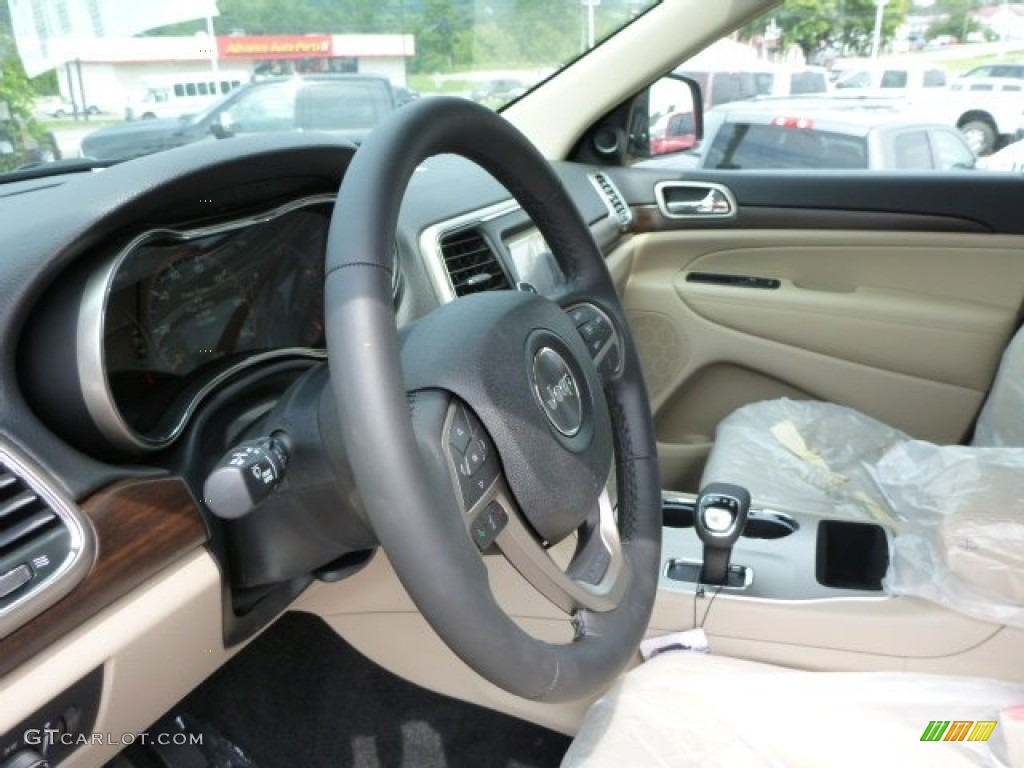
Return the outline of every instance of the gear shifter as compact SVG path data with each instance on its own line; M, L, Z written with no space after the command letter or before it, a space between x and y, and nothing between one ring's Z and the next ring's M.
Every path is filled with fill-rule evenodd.
M702 489L696 501L694 524L698 536L703 543L703 566L700 579L702 583L712 585L725 585L728 580L731 551L746 523L750 505L750 493L741 486L724 483L712 483Z

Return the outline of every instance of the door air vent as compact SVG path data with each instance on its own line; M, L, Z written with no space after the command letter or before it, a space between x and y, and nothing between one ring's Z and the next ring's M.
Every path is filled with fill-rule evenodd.
M633 216L621 193L611 180L603 173L597 172L590 175L590 179L599 192L612 216L616 218L620 230L626 230L632 222Z
M446 233L440 238L440 251L454 291L456 296L464 296L479 292L511 288L511 284L497 256L478 228L469 228Z
M0 637L4 637L27 620L53 603L74 586L68 576L81 573L90 564L83 555L92 549L83 526L69 504L39 479L39 474L29 469L27 463L13 457L6 447L0 446Z

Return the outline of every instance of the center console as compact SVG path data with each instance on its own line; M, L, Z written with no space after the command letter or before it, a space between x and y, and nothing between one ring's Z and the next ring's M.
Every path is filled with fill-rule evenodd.
M755 498L728 558L728 578L714 582L714 589L737 596L775 600L802 601L836 598L885 598L881 582L888 564L888 541L885 529L875 524L822 518L797 512L760 508ZM659 589L696 592L700 585L710 586L702 576L707 551L695 523L700 521L698 510L705 502L698 495L663 492L663 562Z

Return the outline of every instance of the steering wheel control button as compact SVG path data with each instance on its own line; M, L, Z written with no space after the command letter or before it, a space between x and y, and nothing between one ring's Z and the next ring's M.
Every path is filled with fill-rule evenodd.
M472 438L472 431L469 419L464 409L461 405L457 405L454 409L454 413L449 431L449 441L453 449L460 454L464 454Z
M620 366L620 354L618 344L613 344L606 352L598 366L599 375L605 380L607 380L614 376L618 371Z
M598 311L595 307L585 304L572 307L569 311L570 317L574 324L579 328L591 321L600 316Z
M601 335L596 325L592 323L588 323L578 329L592 358L596 357L610 336Z
M486 440L479 438L472 441L466 450L463 458L459 465L460 473L467 477L472 477L483 465L486 460L488 453L488 446Z
M620 369L621 355L619 348L619 341L614 325L608 316L596 307L589 304L581 304L567 310L590 355L598 364L598 371L604 383L614 377Z
M498 477L499 465L494 446L482 424L472 411L462 403L456 403L447 436L450 449L449 453L454 466L465 510L467 514L480 500Z
M279 441L269 437L243 442L227 453L218 463L204 484L203 500L209 510L219 517L229 519L242 517L254 509L278 488L284 477L284 471L287 464L287 453Z
M492 502L479 512L469 525L470 532L474 542L481 552L485 551L491 547L496 539L508 523L508 516L506 512L498 502Z
M592 356L595 356L600 350L612 337L612 330L610 325L604 318L598 317L578 328L579 332L586 344Z
M727 531L732 524L735 518L734 512L728 509L716 506L712 506L705 509L704 513L705 517L705 524L710 531L717 533L721 533Z
M548 421L558 432L567 437L573 437L579 432L582 425L583 409L577 381L564 358L554 350L546 346L540 348L535 354L532 372L532 381L535 394Z

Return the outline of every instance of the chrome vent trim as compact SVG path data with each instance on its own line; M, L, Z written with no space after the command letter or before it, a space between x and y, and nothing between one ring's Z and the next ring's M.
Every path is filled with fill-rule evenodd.
M448 303L457 297L441 252L441 239L451 232L487 222L520 211L520 205L512 199L474 211L431 225L422 231L419 238L420 248L430 281L433 285L439 303Z
M633 215L622 194L609 177L601 172L593 172L588 177L597 190L610 213L617 221L619 229L623 231L627 230L633 221Z
M511 283L497 255L480 229L476 227L472 227L447 232L440 237L439 248L443 262L455 295L459 297L481 292L511 288Z
M39 468L8 444L0 442L0 638L5 637L59 600L78 584L91 566L94 550L92 530L73 504Z

